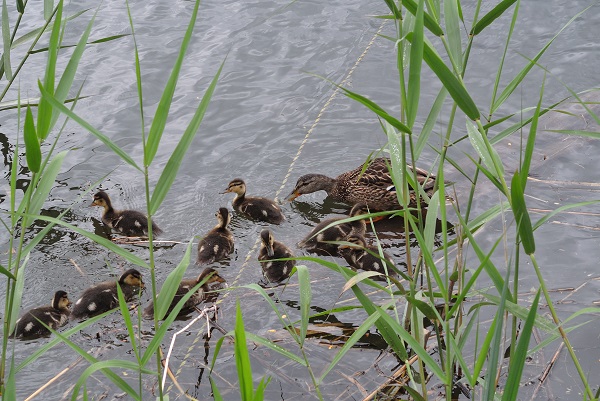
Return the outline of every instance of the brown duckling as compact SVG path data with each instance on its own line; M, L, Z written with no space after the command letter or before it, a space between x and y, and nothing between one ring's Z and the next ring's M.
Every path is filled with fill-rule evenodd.
M70 316L71 320L77 320L95 316L115 308L119 305L117 289L117 281L112 280L99 283L85 290L75 304L72 312ZM132 300L135 294L139 293L145 286L142 280L142 275L135 269L129 269L121 275L118 281L126 301L128 302Z
M197 278L191 279L185 279L181 281L173 299L165 316L168 316L180 300L191 290L197 285L203 282L199 289L186 301L179 313L178 316L183 316L188 314L193 311L196 305L206 300L211 290L214 283L225 283L225 281L213 268L205 268ZM151 302L144 310L143 314L145 318L150 319L154 317L154 302Z
M366 225L364 219L357 220L350 222L341 223L321 231L329 225L336 222L348 218L346 217L340 217L338 218L332 218L321 221L303 240L298 243L299 247L307 249L310 252L335 256L338 252L338 246L334 244L330 244L323 241L342 241L349 233L353 231L364 236L366 229ZM370 213L365 203L358 203L350 210L350 217L354 217L360 215Z
M273 224L279 224L286 219L285 218L279 206L272 200L262 197L246 197L246 183L241 179L233 179L228 185L228 186L223 193L229 193L234 192L236 196L233 201L233 206L236 211L252 219Z
M51 305L34 308L26 312L22 317L17 320L14 332L10 336L19 339L33 339L52 334L40 321L52 329L56 330L64 325L68 322L70 312L69 307L71 303L65 291L57 291L54 295Z
M204 236L198 245L198 255L196 264L200 265L212 263L223 259L233 252L234 248L234 238L231 232L227 229L227 225L230 223L231 217L228 208L221 208L214 214L217 218L218 224Z
M319 174L310 174L304 175L299 178L293 191L286 198L291 201L301 195L324 190L334 200L349 204L366 203L372 211L398 210L400 206L388 166L392 162L387 158L377 158L372 160L364 172L362 165L351 171L346 172L334 178ZM416 168L418 182L430 197L433 193L436 177L424 170ZM415 207L417 204L415 191L410 189L410 207ZM407 165L408 172L412 172L412 167Z
M368 271L374 271L386 275L385 266L387 263L387 272L390 277L397 277L397 273L391 266L396 266L394 261L385 251L383 254L385 261L379 257L379 251L377 247L371 246L367 246L366 241L363 235L353 232L344 239L347 243L348 242L354 245L339 245L339 253L351 267Z
M271 231L267 229L263 229L261 232L261 246L258 258L262 268L264 277L270 282L275 283L280 282L288 278L292 270L295 265L295 261L291 260L283 261L269 261L273 259L290 258L294 257L290 249L280 242L275 241Z
M143 213L133 210L122 210L120 211L113 209L110 198L107 193L103 191L99 191L94 196L92 206L104 207L102 218L103 223L125 236L132 237L140 237L148 235L148 218ZM153 221L152 226L152 231L154 236L160 235L162 231Z

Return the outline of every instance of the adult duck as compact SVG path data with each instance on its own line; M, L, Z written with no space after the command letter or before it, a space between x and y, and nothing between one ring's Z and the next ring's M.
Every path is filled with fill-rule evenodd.
M376 158L369 162L366 168L362 165L353 170L343 173L335 178L319 174L306 174L299 178L293 191L286 197L290 202L299 196L323 190L334 200L353 205L359 203L366 203L372 211L396 210L401 208L388 166L392 166L389 158ZM416 173L419 184L429 197L433 194L436 177L425 170L416 167ZM416 207L418 197L411 188L409 207ZM407 164L407 172L412 175L412 167Z

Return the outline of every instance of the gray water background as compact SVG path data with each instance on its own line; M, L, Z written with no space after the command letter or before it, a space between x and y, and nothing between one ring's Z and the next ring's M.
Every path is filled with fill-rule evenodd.
M314 73L339 83L355 63L383 22L369 16L388 12L383 2L214 2L202 2L197 25L183 68L166 130L150 174L155 183L221 61L228 55L218 87L198 134L156 219L165 232L164 239L185 242L213 227L216 208L230 204L232 197L219 194L233 177L246 179L249 194L275 197L302 140L334 90ZM85 84L83 94L91 96L78 102L76 112L142 163L139 111L131 36L116 41L87 47L76 81ZM66 289L74 300L84 288L113 276L129 266L121 259L70 231L57 227L31 256L25 284L23 309L47 303L55 290ZM558 307L562 318L600 300L597 267L597 216L561 215L537 231L538 257L550 289L582 287ZM45 205L45 213L55 215L71 205L93 182L110 173L100 186L111 194L116 206L144 210L143 177L76 124L69 123L57 150L70 150L55 188ZM310 171L334 176L359 165L368 153L387 142L372 112L340 95L327 108L303 150L281 195L287 194L298 176ZM194 5L191 1L163 2L131 2L141 60L147 130L178 49ZM544 100L546 105L568 96L559 79L578 92L598 85L600 19L596 5L563 32L539 62L553 74L547 78ZM503 87L572 16L587 6L588 2L524 1L504 71ZM542 133L537 141L543 157L535 161L533 173L544 180L596 182L599 146L592 140L576 140L563 147L561 135ZM390 375L397 363L387 354L373 366L381 351L376 349L378 333L371 331L371 344L351 352L329 375L322 389L326 399L361 399L361 390L348 377L353 377L369 392ZM347 86L393 112L400 110L394 49L389 41L378 37L352 76ZM178 339L171 366L185 390L198 399L211 398L205 367L211 360L217 335L204 346L201 323ZM504 16L475 40L465 81L477 104L487 105L510 19ZM261 347L251 350L256 380L265 375L272 376L266 399L315 398L306 370ZM237 289L221 303L220 324L227 329L233 329L236 298L241 298L247 330L281 340L280 345L297 352L266 302L254 293ZM347 211L341 204L323 203L324 194L313 194L283 207L288 222L273 228L276 238L292 246L321 219ZM262 276L254 253L244 262L263 226L236 216L231 226L236 236L236 252L220 272L232 284L256 283ZM71 338L99 359L134 358L117 314ZM19 374L19 400L26 397L76 359L75 353L60 345ZM594 187L541 184L530 184L528 207L554 209L560 205L599 198ZM323 267L310 264L314 311L358 303L347 294L340 296L343 280ZM592 322L569 335L592 382L599 380L598 317L587 318ZM102 3L90 39L130 32L123 2ZM574 371L564 351L544 396L566 399L580 398ZM217 383L226 400L239 398L232 346L226 342L217 363ZM496 116L501 116L536 103L544 73L536 69ZM90 196L76 204L65 220L102 235L99 209L89 208ZM36 79L43 76L45 54L33 55L19 80L21 93L32 97L37 95ZM339 350L324 339L307 341L307 354L319 374ZM181 259L186 245L163 246L157 250L158 281L162 281ZM86 366L82 362L40 395L45 399L61 399ZM17 133L16 112L3 112L0 129L3 154L11 154ZM100 374L87 381L90 395L111 399L120 392ZM274 291L286 313L298 317L298 291L294 285ZM433 79L423 79L419 124L423 123L439 87ZM404 262L404 241L391 231L384 231L384 244L400 263ZM489 187L477 197L476 215L499 201L499 196ZM473 169L464 153L475 154L465 140L449 152L464 168ZM536 281L532 268L526 264L520 276L524 302ZM71 22L64 42L74 44L90 15ZM490 246L502 234L500 221L483 231L477 239ZM19 362L47 340L15 344L15 351ZM524 373L534 379L550 356L537 355ZM336 315L344 324L358 326L365 316L357 311ZM503 143L502 154L516 159L518 138ZM437 153L427 148L418 165L430 169ZM96 5L93 1L66 5L67 14ZM465 179L450 169L445 175L465 189ZM154 381L144 381L144 399L153 397ZM438 136L446 130L447 112L435 129ZM505 266L503 250L493 256L498 266ZM145 247L129 248L142 258L148 256ZM463 4L466 18L472 18L472 4ZM6 253L7 233L1 233L2 251ZM477 267L476 256L468 255L471 270ZM393 36L392 24L388 22L382 33ZM118 372L136 383L134 372ZM24 32L38 25L25 19ZM186 276L195 276L199 270L191 265ZM150 333L153 325L144 321L143 332ZM465 135L462 122L453 135ZM8 180L4 180L0 190L8 194ZM86 273L82 276L74 267L70 258ZM8 177L8 161L5 155L4 176ZM598 213L598 207L586 207L584 211ZM174 399L179 392L169 386L169 392ZM558 301L569 293L555 292ZM173 332L187 323L176 322ZM440 146L433 134L431 145ZM7 98L16 98L16 87Z

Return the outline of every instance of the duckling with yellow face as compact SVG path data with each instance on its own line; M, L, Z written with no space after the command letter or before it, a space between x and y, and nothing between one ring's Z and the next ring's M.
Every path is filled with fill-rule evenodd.
M204 236L198 245L198 255L196 264L201 265L213 263L223 259L233 252L234 248L234 237L227 227L231 220L231 214L227 208L220 208L215 215L217 218L218 224Z
M292 258L294 257L290 249L280 242L274 240L273 234L267 229L263 229L261 232L261 246L258 258L262 268L264 277L271 283L277 283L287 279L290 275L292 269L295 265L295 260L279 261L273 261L273 259Z
M102 219L103 223L110 228L115 230L124 236L133 237L140 237L148 235L148 220L147 216L140 212L133 210L115 210L112 206L111 200L107 193L103 191L99 191L94 195L94 199L91 205L104 208ZM152 221L152 231L154 236L160 235L163 231Z
M339 253L352 268L368 271L373 271L378 272L385 276L387 267L387 275L391 277L398 277L397 273L391 266L396 266L394 261L388 253L383 252L383 258L379 257L379 251L377 247L367 245L366 241L363 235L353 232L344 239L350 245L339 245Z
M272 200L262 197L246 197L246 185L244 181L238 178L231 181L223 193L235 193L236 195L233 201L233 206L236 211L249 218L254 220L266 222L272 224L279 224L286 219L279 206Z
M108 281L102 282L84 290L80 298L76 301L70 316L71 320L79 320L95 316L116 308L119 304L117 288L117 282L123 293L126 302L130 302L145 286L140 272L135 269L129 269L121 275L117 281Z
M197 285L203 283L200 287L184 304L177 316L183 316L188 314L193 311L197 304L205 301L214 290L213 285L225 283L225 280L213 268L205 268L201 274L197 278L191 279L183 279L180 283L173 299L166 313L165 317L169 315L178 302ZM154 317L154 302L151 302L144 310L143 314L145 318L150 319Z
M57 291L54 295L51 305L31 309L24 314L16 323L15 329L11 336L15 338L28 340L50 335L51 333L41 322L52 329L56 330L64 325L68 322L70 312L69 307L71 303L65 291Z

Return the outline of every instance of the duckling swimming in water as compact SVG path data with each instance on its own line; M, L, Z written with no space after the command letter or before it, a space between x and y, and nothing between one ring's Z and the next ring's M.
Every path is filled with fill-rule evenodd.
M341 174L334 178L319 174L307 174L299 178L293 191L286 198L291 201L303 194L307 194L323 190L334 200L353 205L360 202L367 204L372 211L379 211L396 210L401 208L397 196L391 174L388 168L391 164L390 158L377 158L370 161L367 168L363 171L363 164L355 169ZM419 184L430 198L435 186L436 176L420 168L416 168L416 174ZM422 204L424 199L415 195L415 191L411 189L409 207L417 207L417 197ZM407 172L412 175L412 167L407 164Z
M339 253L351 267L368 271L375 271L380 273L386 275L385 265L387 264L387 275L391 277L397 277L397 272L390 266L395 266L395 262L387 253L383 252L384 260L379 257L372 254L379 255L379 251L377 247L371 246L367 246L366 241L363 235L353 232L344 239L345 241L355 245L339 245Z
M280 242L275 241L271 231L267 229L263 229L261 232L261 247L259 253L258 259L260 262L264 276L269 282L274 283L280 282L288 278L292 269L295 265L295 261L291 260L283 261L269 261L273 259L290 258L294 257L290 249Z
M148 219L143 213L133 210L124 210L120 211L113 209L110 198L107 193L103 191L99 191L94 195L94 199L91 205L94 206L104 207L102 218L103 223L123 235L130 237L139 237L148 235ZM152 231L154 236L160 235L163 231L152 221Z
M351 231L364 235L366 229L366 225L364 219L356 220L351 222L341 223L321 231L330 224L348 218L346 217L341 217L337 218L332 218L321 221L303 240L298 243L299 247L304 248L311 252L319 254L336 256L338 252L338 245L326 243L325 241L342 241ZM350 210L350 217L353 217L370 213L365 203L358 203Z
M75 304L72 312L70 316L71 320L78 320L95 316L115 308L119 305L117 289L117 281L112 280L99 283L85 290ZM135 294L139 293L145 286L142 280L142 275L135 269L129 269L121 275L118 281L124 296L126 302L132 301Z
M179 316L185 316L194 310L195 306L204 301L205 301L210 294L211 288L214 283L225 283L225 281L213 268L205 268L201 274L197 278L191 279L183 279L180 283L173 299L165 315L165 317L169 315L178 302L199 283L204 282L201 286L184 304L178 315ZM151 302L144 310L143 314L145 318L150 319L154 317L154 302Z
M246 197L246 185L244 181L238 178L231 181L223 193L235 193L236 195L233 201L233 206L236 211L252 219L273 224L279 224L286 219L279 206L272 200L262 197Z
M227 228L227 226L231 220L231 215L227 208L220 208L215 215L217 218L218 224L204 236L198 245L198 255L196 263L197 265L209 264L223 259L233 252L234 248L234 238L232 234Z
M22 317L17 320L14 331L11 335L11 337L28 340L50 335L51 333L40 321L52 329L56 330L64 325L68 322L70 312L69 307L71 303L65 291L57 291L54 295L51 305L34 308L26 312Z

